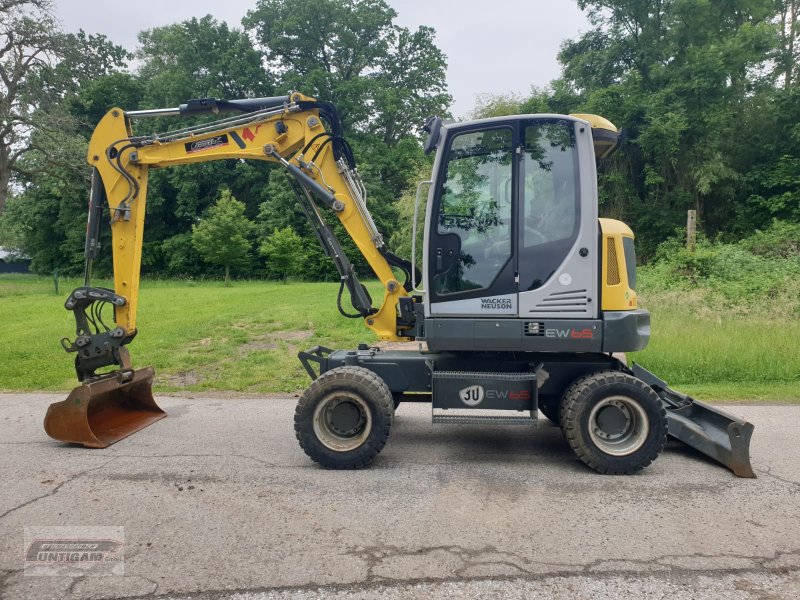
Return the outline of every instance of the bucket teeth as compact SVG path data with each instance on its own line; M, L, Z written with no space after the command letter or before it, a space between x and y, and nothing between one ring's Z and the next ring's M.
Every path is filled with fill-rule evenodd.
M104 448L163 418L168 415L156 404L152 394L153 368L147 367L142 369L121 371L81 385L73 389L66 400L51 404L47 411L44 422L45 432L58 441L81 444L89 448Z

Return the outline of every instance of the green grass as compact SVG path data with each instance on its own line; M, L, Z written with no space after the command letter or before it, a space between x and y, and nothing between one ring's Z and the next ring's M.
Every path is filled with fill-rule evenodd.
M352 347L360 341L372 341L374 337L360 319L346 319L340 316L335 305L338 283L306 283L236 282L227 289L220 282L144 281L141 290L138 324L139 334L129 347L135 366L152 365L156 368L158 391L193 390L225 390L253 392L292 391L306 386L309 380L296 357L298 351L318 344L330 347ZM62 294L55 296L51 279L30 276L0 276L0 390L67 390L76 382L71 358L60 348L59 341L64 336L74 337L74 317L62 305L70 290L81 283L77 280L61 280ZM372 286L371 293L379 297L380 284Z
M308 283L236 282L228 289L219 282L144 281L139 314L139 335L130 347L135 366L154 365L158 392L227 390L252 393L296 391L309 382L296 357L297 351L319 344L334 348L352 347L361 341L375 341L361 321L341 318L335 306L338 283ZM652 314L653 336L647 350L629 356L679 389L706 400L800 402L800 320L710 311L697 298L680 294L665 294L645 302ZM64 353L57 340L65 336L74 337L74 319L62 306L67 293L81 282L77 280L61 280L61 294L54 295L50 278L1 275L0 288L0 390L67 390L75 384L71 357ZM380 297L380 285L370 284L373 297Z
M645 303L651 314L652 337L648 346L644 351L629 354L628 359L637 362L668 382L671 386L702 399L740 401L744 400L785 401L800 402L800 321L791 319L772 319L762 316L755 316L695 309L692 302L679 294L669 294Z

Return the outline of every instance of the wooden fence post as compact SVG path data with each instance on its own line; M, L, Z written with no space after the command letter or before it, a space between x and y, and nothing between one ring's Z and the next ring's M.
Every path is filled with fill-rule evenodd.
M687 221L687 247L690 251L694 252L696 245L696 236L697 214L697 210L688 210Z

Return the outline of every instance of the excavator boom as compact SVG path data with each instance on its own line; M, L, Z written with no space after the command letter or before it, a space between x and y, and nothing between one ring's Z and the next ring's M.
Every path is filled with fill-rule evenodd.
M367 327L383 340L407 340L411 323L402 317L409 314L409 291L413 286L410 264L389 252L366 206L366 191L360 179L350 147L344 139L340 119L334 106L294 92L288 96L239 100L195 99L176 108L125 112L117 107L110 110L96 127L86 157L93 170L85 253L86 261L84 285L72 293L64 305L76 315L76 340L62 339L63 348L75 354L76 373L81 383L65 402L51 405L44 426L51 438L102 448L164 416L152 397L153 369L132 370L126 347L135 337L149 169L227 159L261 160L281 165L293 179L300 204L327 255L333 259L342 278L338 309L346 316L363 318ZM385 288L380 306L375 307L333 232L321 215L325 207L334 213ZM114 290L91 286L92 263L98 252L100 224L104 210L108 209L112 233ZM223 115L231 114L210 122L156 134L134 135L131 120L159 116ZM348 290L354 313L343 310L341 299L343 288ZM104 322L104 308L112 306L114 324ZM396 279L393 266L407 274L403 283Z

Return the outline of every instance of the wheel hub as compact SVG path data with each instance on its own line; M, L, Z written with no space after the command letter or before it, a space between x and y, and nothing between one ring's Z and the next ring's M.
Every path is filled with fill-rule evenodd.
M326 411L326 418L331 431L336 434L345 437L349 437L356 434L365 421L364 416L359 408L351 402L344 400L337 402L331 402Z
M588 427L589 436L597 448L607 454L614 456L625 456L636 452L646 441L649 431L649 421L647 415L641 405L633 399L626 396L611 396L603 399L594 406L589 416Z
M365 401L357 394L343 391L329 394L321 400L314 411L313 420L313 429L318 440L331 451L344 452L354 450L363 444L371 433L372 423L370 411Z
M617 401L615 401L599 409L596 417L597 435L605 439L617 439L623 434L630 424L631 418L630 412L625 405Z

